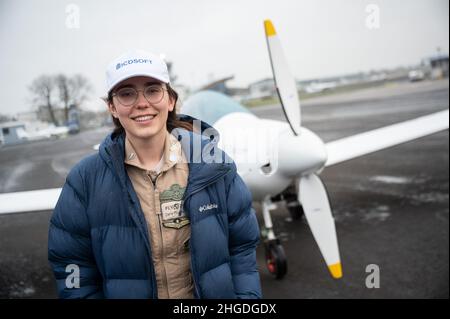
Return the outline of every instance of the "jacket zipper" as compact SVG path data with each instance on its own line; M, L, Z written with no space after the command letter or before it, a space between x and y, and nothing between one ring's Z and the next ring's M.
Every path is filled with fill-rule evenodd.
M201 296L201 295L199 291L198 282L196 278L197 277L197 273L195 267L194 268L195 263L193 261L194 257L192 251L193 253L192 246L192 242L190 239L189 244L191 255L191 261L190 261L193 278L194 284L195 293L200 300ZM221 174L216 178L198 188L193 190L183 198L183 201L187 200L190 197L200 191L211 185L224 176L230 172L228 171L222 174ZM153 266L152 268L152 274L154 286L154 290L153 294L157 299L158 297L155 270ZM153 264L152 256L151 247L149 247L150 257L150 262ZM147 237L150 241L150 238L148 238L148 234L146 234ZM156 183L157 178L154 182ZM159 176L158 174L157 179ZM153 183L152 179L151 182Z
M158 226L160 231L161 249L161 254L163 269L163 279L164 285L166 288L168 296L170 297L168 290L167 274L165 266L165 259L164 248L163 231L161 225L161 211L160 214L157 214L158 218ZM154 184L153 181L151 177L150 178L152 182L153 186L153 188L154 194L157 189L157 181L160 176L163 173L159 173L156 177ZM156 211L156 209L158 208L154 207ZM158 193L159 195L159 190Z
M198 299L201 299L201 297L198 286L198 282L196 278L197 277L197 273L194 266L195 264L193 261L194 257L192 247L192 240L190 240L189 243L190 250L191 256L191 261L190 261L192 272L194 284L194 288ZM204 185L192 191L188 194L187 193L186 197L182 200L185 201L190 197L200 191L211 185L224 176L229 172L220 175L216 178Z
M145 235L147 238L149 242L148 248L149 256L149 260L151 268L152 283L153 293L153 298L159 299L158 298L158 294L157 290L156 279L155 268L153 264L152 253L151 247L150 244L150 239L147 232ZM133 208L140 214L144 214L143 213L136 204L133 200L134 205L133 204Z

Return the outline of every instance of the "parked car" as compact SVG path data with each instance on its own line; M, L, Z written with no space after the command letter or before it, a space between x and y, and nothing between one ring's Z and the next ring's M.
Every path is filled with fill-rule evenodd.
M425 79L425 75L423 71L419 70L412 70L408 72L408 77L411 82L421 81Z

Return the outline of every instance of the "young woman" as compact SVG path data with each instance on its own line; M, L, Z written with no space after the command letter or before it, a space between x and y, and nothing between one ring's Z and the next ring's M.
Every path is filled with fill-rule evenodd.
M131 51L114 60L107 69L107 104L116 128L101 144L98 153L83 159L70 171L50 222L48 250L49 260L56 278L60 298L261 298L261 291L255 251L259 237L258 225L251 203L251 194L236 171L236 166L223 155L220 161L205 161L205 149L221 154L210 135L215 129L201 122L201 132L193 132L193 118L176 115L177 93L171 88L166 63L157 56L141 51ZM200 140L201 151L195 151L195 140ZM205 128L209 132L207 137L201 135Z

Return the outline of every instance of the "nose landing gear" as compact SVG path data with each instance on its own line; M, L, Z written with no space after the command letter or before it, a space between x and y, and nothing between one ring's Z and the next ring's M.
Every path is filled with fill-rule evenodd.
M269 272L277 279L282 279L287 272L287 262L284 250L282 246L277 239L272 241L265 242L265 247L266 265Z
M284 250L279 240L275 235L273 231L273 227L271 218L270 214L270 210L276 208L275 204L273 204L270 198L266 198L262 203L262 207L264 222L264 229L262 233L262 237L264 238L265 255L267 270L277 279L282 279L286 275L287 271L287 262Z

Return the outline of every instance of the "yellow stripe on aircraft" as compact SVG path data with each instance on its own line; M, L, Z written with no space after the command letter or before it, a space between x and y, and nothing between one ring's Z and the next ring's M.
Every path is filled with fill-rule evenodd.
M328 266L329 270L333 277L333 278L337 279L342 278L342 268L341 263L335 263L337 264L330 265Z
M265 32L267 37L273 36L276 35L276 32L274 27L271 21L272 20L265 20L264 22L265 28Z

